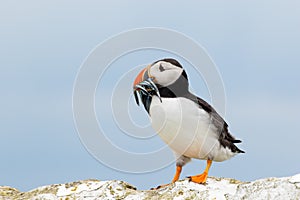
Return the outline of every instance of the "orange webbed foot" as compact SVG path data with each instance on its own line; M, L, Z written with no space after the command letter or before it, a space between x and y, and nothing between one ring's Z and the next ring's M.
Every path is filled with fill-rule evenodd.
M204 172L204 173L199 175L187 177L190 179L188 180L195 183L204 184L205 184L208 176L208 174Z
M173 179L171 183L167 184L161 185L155 188L151 188L151 190L155 190L166 187L176 182L179 178L182 170L182 166L176 166L176 172Z
M212 163L212 160L207 160L207 164L204 172L201 174L194 176L192 176L188 177L191 182L193 182L201 184L205 184L208 176L208 172Z

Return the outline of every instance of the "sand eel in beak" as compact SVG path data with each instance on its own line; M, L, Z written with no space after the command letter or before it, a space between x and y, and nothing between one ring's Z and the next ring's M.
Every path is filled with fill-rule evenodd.
M133 87L135 99L138 105L143 104L145 109L150 116L152 126L161 138L172 150L176 157L176 172L172 182L174 183L179 179L183 166L193 158L207 161L206 168L202 174L189 177L190 181L203 184L206 183L209 169L213 161L219 162L227 160L240 153L245 153L234 144L242 142L236 139L228 132L228 125L220 115L216 112L214 108L205 101L190 92L187 74L179 62L174 59L167 58L157 61L142 70L135 79Z

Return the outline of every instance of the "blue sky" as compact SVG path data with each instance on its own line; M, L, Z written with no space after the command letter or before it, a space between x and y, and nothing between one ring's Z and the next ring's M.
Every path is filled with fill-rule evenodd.
M226 120L229 124L231 132L244 142L239 146L247 152L223 163L214 163L210 172L211 176L231 177L245 181L270 176L288 176L300 172L300 165L298 152L300 108L300 57L300 17L298 1L216 1L212 2L204 1L185 2L168 0L147 2L135 1L110 2L92 1L47 1L41 2L29 1L23 2L11 1L2 3L0 10L0 89L1 93L0 114L0 155L1 159L0 172L0 185L9 185L25 191L41 185L93 178L104 180L118 179L126 181L143 190L170 181L174 172L174 166L169 166L161 170L144 174L134 174L119 172L101 164L89 154L81 143L74 124L72 109L72 97L73 85L79 68L92 49L111 36L130 29L148 27L160 27L176 30L192 38L204 47L216 64L223 80L226 91ZM130 55L115 62L108 77L118 73L118 65L126 66L129 70L132 64L143 64L168 55L163 52L148 53ZM200 173L206 163L202 161L194 161L185 167L182 177ZM209 96L203 85L203 80L198 80L190 73L191 85L197 94L209 100ZM131 105L134 113L144 114L142 108ZM115 129L115 123L107 124L107 128L111 127L115 134L123 134ZM95 99L101 104L101 100L98 92ZM160 145L158 137L153 146ZM108 85L108 89L113 86L112 80ZM120 142L117 137L113 137L116 143ZM133 146L127 143L128 149Z

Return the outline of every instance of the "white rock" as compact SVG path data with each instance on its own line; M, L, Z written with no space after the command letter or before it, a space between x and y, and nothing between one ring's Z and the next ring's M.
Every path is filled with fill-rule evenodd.
M300 174L298 174L296 175L291 177L289 180L290 183L294 183L298 189L299 187L300 189Z
M229 199L280 199L286 200L293 199L300 199L300 174L291 177L281 178L270 178L262 179L251 182L241 182L233 179L209 177L206 185L196 184L185 180L179 181L166 187L161 188L157 190L145 190L139 191L129 184L122 181L106 181L90 180L80 181L63 184L56 184L37 188L28 192L20 192L13 188L0 186L0 200L18 199L45 200L68 199L88 200L105 199L124 199L128 200L143 199L173 199L177 200L186 199L212 199L216 200Z

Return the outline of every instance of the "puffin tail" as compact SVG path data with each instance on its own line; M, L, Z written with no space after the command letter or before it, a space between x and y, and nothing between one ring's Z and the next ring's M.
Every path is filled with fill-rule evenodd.
M236 147L235 151L238 153L244 153L246 152L240 149L236 146L234 145ZM239 140L234 139L234 140L230 142L235 143L240 143L243 141Z

